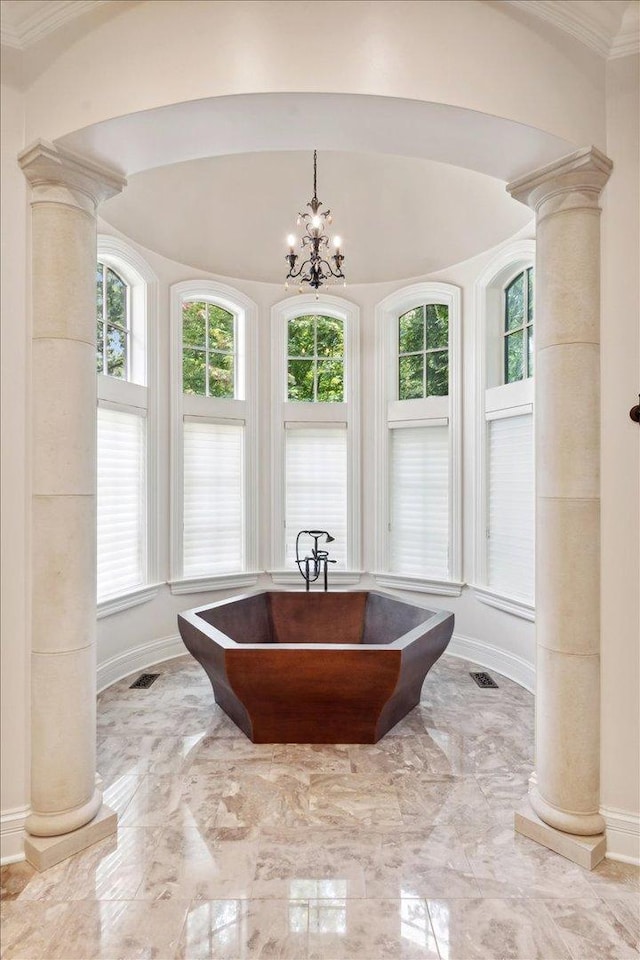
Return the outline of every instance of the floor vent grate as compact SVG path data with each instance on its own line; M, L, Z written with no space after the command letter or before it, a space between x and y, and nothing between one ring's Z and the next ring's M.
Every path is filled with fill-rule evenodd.
M129 689L141 688L145 689L150 687L161 674L147 673L143 673L131 684Z
M498 684L494 680L487 672L470 672L470 675L478 686L482 688L498 688Z

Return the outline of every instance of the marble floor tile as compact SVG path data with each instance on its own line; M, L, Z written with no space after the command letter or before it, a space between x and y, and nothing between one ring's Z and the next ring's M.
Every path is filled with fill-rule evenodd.
M306 902L273 901L219 900L192 903L187 914L175 960L252 960L256 958L272 958L276 960L304 960L307 956L308 926L308 906Z
M352 773L350 746L346 745L320 744L276 744L273 750L273 759L274 769L296 775L298 771L320 774L341 773Z
M611 908L608 903L597 899L587 900L553 900L546 902L547 908L568 947L574 960L638 960L638 938Z
M30 900L67 901L89 900L104 901L133 899L142 881L144 872L151 860L160 833L159 829L119 827L117 834L106 838L74 856L41 873L35 873L18 897L22 901Z
M451 899L429 899L428 904L429 914L441 956L447 960L573 960L558 929L547 911L544 903L536 901L514 901L498 899L457 900Z
M382 838L373 870L366 872L366 896L372 898L421 898L445 896L466 898L480 896L478 884L472 872L461 842L452 826L437 826L421 832L405 832L398 834L388 834Z
M187 772L201 738L197 735L190 737L161 737L149 736L127 737L99 737L97 744L97 767L107 786L115 779L127 775L140 776L150 774L157 776L175 776Z
M483 834L476 840L465 844L465 852L484 898L511 898L550 899L567 897L584 898L592 895L587 879L587 871L533 841L514 833L513 826L497 826Z
M8 901L16 899L34 876L36 871L28 862L24 861L5 865L0 867L0 901Z
M513 811L527 791L533 752L533 697L510 681L496 675L498 690L480 691L468 675L474 664L445 655L430 673L420 704L376 745L253 745L215 703L207 676L189 655L158 665L159 678L149 690L130 690L134 674L100 693L98 756L107 799L120 813L119 833L39 875L24 863L2 867L2 956L33 960L135 960L288 958L295 960L383 960L388 957L428 957L443 960L604 960L634 956L640 936L640 869L606 860L590 873L513 831Z
M170 815L180 806L184 784L182 777L160 777L148 775L139 778L140 782L137 789L130 800L120 821L122 826L134 826L143 827L161 826L166 823Z
M365 875L373 871L379 844L378 840L368 843L359 843L357 837L341 842L329 837L314 841L307 839L302 844L298 833L297 842L290 843L264 842L259 844L254 881L251 888L252 899L287 899L332 898L338 896L342 898L361 898L365 896Z
M356 900L343 900L337 898L329 900L309 900L308 957L312 960L357 960L364 958L376 958L380 960L387 958L406 958L410 960L436 960L439 956L425 901L420 899L388 900L378 899Z
M151 903L135 901L85 902L68 906L68 911L57 925L54 935L49 942L46 960L143 960L168 960L175 956L186 917L189 904L178 901L162 901Z
M183 827L179 828L171 827L162 832L150 858L135 899L150 900L163 900L167 899L194 900L243 899L249 896L256 868L257 846L255 842L228 841L220 840L214 835L204 835L196 828Z
M390 777L355 774L317 775L313 774L310 779L309 796L309 822L337 825L349 823L365 827L375 824L379 826L391 826L402 823L402 817L397 795Z
M68 905L60 903L51 903L10 901L2 903L1 916L0 957L4 960L34 960L38 958L50 958L50 943L56 932L59 925L66 916Z
M605 859L592 871L587 874L588 881L596 895L604 899L610 898L619 898L621 894L627 894L634 895L640 902L640 868L631 864Z

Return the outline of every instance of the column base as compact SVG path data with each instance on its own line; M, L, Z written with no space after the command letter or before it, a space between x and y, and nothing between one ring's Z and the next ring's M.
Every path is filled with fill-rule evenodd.
M26 860L37 870L41 872L66 859L80 852L88 847L117 832L117 815L108 805L103 804L97 815L90 821L83 826L69 833L58 836L42 837L28 834L25 843L25 852Z
M566 833L550 826L540 819L526 800L523 806L514 814L514 827L517 832L550 849L586 869L591 870L604 858L606 851L606 839L604 833L591 836L583 836Z

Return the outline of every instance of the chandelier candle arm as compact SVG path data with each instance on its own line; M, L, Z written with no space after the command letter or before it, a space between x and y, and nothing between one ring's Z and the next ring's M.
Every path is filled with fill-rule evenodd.
M295 251L297 241L294 235L290 234L287 239L289 251L285 258L289 266L285 286L288 287L288 279L299 279L301 290L304 283L317 290L324 283L333 279L346 281L342 268L344 257L341 251L342 241L340 237L335 237L333 241L335 251L334 255L329 255L330 243L329 238L324 232L324 228L332 223L331 210L320 210L323 205L317 196L317 151L314 151L313 198L305 205L312 211L298 214L297 225L303 225L305 230L299 242L300 247L307 257L296 270L299 255Z

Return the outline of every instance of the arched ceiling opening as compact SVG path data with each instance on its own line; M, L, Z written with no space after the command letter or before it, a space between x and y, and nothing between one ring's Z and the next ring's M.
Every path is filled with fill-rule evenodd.
M351 284L405 279L425 275L468 258L510 237L530 220L532 212L509 197L500 181L474 171L428 160L381 154L320 151L318 159L318 196L333 211L332 231L344 238L345 271ZM287 267L284 260L287 234L299 232L295 219L312 195L312 155L310 151L278 151L223 156L182 162L133 174L125 191L104 204L100 213L105 220L133 240L173 260L229 277L283 283Z
M130 178L129 188L101 208L102 217L130 238L176 261L230 277L283 282L285 238L311 193L311 152L317 147L320 156L321 196L333 208L336 231L344 238L349 280L358 283L405 279L430 273L474 255L510 237L530 219L529 212L506 195L503 183L571 152L577 145L520 123L458 107L378 96L323 94L260 94L219 97L167 106L95 124L59 139L57 145L114 168Z

